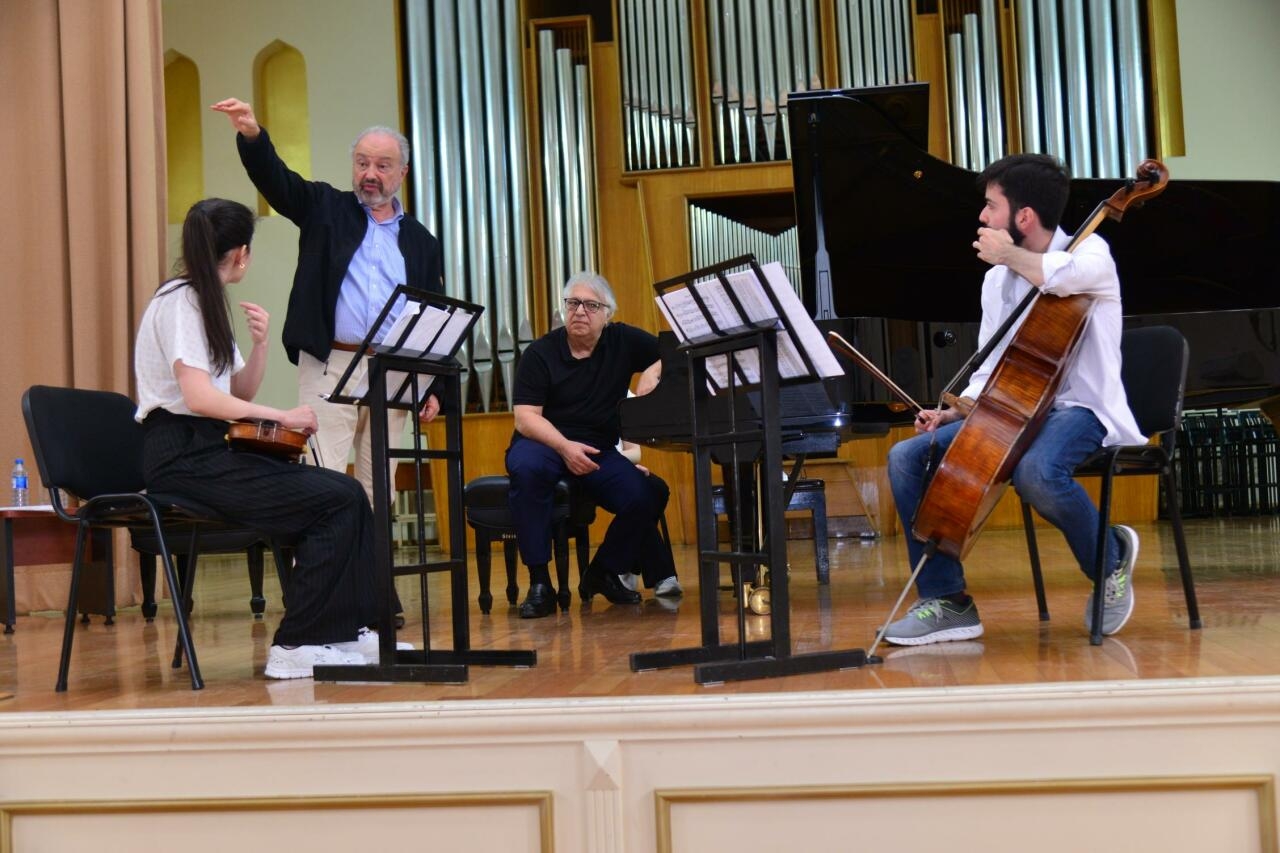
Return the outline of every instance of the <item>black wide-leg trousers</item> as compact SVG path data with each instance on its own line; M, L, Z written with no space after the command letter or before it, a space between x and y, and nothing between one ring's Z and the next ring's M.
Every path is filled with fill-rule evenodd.
M363 487L352 477L318 467L293 463L256 453L230 451L225 444L226 422L207 418L175 415L158 409L145 420L144 478L148 490L189 498L211 508L233 523L263 532L266 536L293 544L295 561L284 595L288 607L272 642L289 646L342 642L355 640L360 627L376 623L378 614L373 574L373 515Z

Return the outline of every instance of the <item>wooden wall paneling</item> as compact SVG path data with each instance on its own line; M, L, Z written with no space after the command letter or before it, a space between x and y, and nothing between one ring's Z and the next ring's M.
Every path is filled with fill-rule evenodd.
M1001 64L1004 77L1003 95L1005 103L1005 117L1007 150L1010 154L1023 152L1021 92L1018 63L1016 4L1010 0L1002 0L1002 8L998 14L999 37L1001 46Z
M945 50L945 38L941 10L928 13L915 12L914 17L916 81L930 83L929 152L935 157L951 163L950 124L948 90Z

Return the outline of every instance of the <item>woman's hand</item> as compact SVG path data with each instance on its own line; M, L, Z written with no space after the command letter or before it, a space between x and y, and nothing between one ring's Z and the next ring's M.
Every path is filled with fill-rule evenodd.
M309 435L315 434L318 430L318 422L314 411L310 405L304 405L284 411L279 419L280 424L286 428L299 430Z
M266 344L269 325L269 313L260 306L249 302L239 302L239 305L244 311L249 331L254 345Z

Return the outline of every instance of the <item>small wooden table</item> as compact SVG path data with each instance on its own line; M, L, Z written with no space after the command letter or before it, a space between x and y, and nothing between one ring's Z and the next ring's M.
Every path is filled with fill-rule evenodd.
M16 617L14 573L17 565L42 565L74 562L76 527L58 518L52 509L39 508L19 509L0 509L3 542L0 548L0 568L4 572L0 584L0 611L4 614L5 634L13 634ZM115 613L114 572L110 530L94 529L86 546L88 562L82 575L77 601L77 608L87 622L89 613L105 615L107 624L111 624Z

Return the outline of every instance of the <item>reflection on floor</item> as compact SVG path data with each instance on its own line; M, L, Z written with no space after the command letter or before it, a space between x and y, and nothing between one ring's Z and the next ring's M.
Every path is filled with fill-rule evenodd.
M1082 623L1089 584L1074 566L1060 535L1046 530L1040 538L1052 622L1038 621L1021 531L987 531L967 561L970 590L980 604L986 634L978 641L886 651L884 664L852 670L704 687L695 684L687 668L632 674L629 653L701 644L692 547L676 551L687 594L676 604L650 597L637 606L579 605L576 592L569 612L538 620L522 620L506 604L495 576L496 603L492 615L480 616L472 587L471 635L474 648L536 649L539 665L530 669L472 667L468 683L455 685L270 682L261 675L279 608L278 586L268 577L266 620L251 618L244 564L233 558L206 558L197 586L193 630L207 689L191 692L186 670L168 666L176 633L166 609L149 625L134 607L121 612L111 627L99 619L78 628L68 693L53 693L62 629L60 613L19 617L16 634L0 637L0 710L66 710L493 699L768 692L1280 674L1280 518L1188 521L1189 547L1198 585L1204 630L1189 631L1170 530L1163 523L1138 526L1143 543L1135 579L1136 613L1122 633L1091 648ZM868 646L908 574L902 539L882 542L833 541L831 586L817 587L808 541L790 542L794 651ZM430 583L432 645L450 647L447 583L437 576ZM400 637L422 645L417 583L401 579L400 592L410 618ZM719 592L722 638L736 639L735 601L729 592ZM748 640L768 635L768 617L748 616Z

